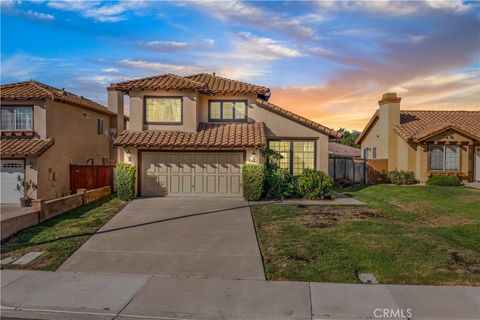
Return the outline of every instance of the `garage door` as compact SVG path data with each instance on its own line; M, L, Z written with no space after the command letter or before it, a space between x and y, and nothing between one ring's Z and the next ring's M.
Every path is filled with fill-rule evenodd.
M17 181L19 174L23 179L24 175L24 160L1 160L1 203L18 203L21 196L20 194L16 189Z
M142 159L141 196L209 196L242 197L241 176L241 166L243 162L243 153L239 152L219 153L198 153L150 152L142 152Z

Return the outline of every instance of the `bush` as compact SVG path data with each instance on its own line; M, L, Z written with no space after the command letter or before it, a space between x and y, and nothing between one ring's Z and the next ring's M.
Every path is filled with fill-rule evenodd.
M387 181L394 184L401 185L406 185L415 184L416 182L415 176L413 172L411 171L405 171L401 170L401 171L394 170L389 172L388 171Z
M120 200L127 201L135 199L135 184L136 178L135 180L136 167L134 164L122 163L118 163L116 169L116 176L117 194Z
M427 180L426 184L432 186L459 186L463 183L461 183L461 179L457 176L432 176Z
M289 186L291 182L291 178L290 174L287 169L282 168L278 168L278 166L273 166L267 165L265 172L265 188L264 197L267 199L282 199L286 197Z
M260 199L262 195L264 186L265 174L265 166L262 164L257 164L245 163L242 168L243 184L243 194L245 199L249 201L255 201Z
M334 179L324 172L306 168L300 176L299 176L297 180L298 187L302 194L303 198L310 199L323 199L325 198L330 199L334 199L333 192Z

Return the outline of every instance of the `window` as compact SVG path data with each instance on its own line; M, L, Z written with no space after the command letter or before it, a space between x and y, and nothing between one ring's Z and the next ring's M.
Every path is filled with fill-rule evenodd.
M214 121L225 122L239 122L246 121L246 115L247 101L243 100L240 101L236 100L209 100L209 121L216 122Z
M459 146L429 146L430 166L430 170L435 171L459 171L460 155L460 150Z
M283 157L278 163L281 168L284 168L289 170L291 174L296 175L300 175L305 168L315 168L315 141L289 141L281 140L279 141L269 141L269 147L274 150L280 153Z
M182 124L182 97L145 97L145 122L148 123L173 124Z
M33 117L33 108L29 106L16 107L1 107L1 130L8 131L32 131Z
M365 148L363 151L363 159L368 159L368 148Z
M375 159L376 159L377 155L376 150L377 152L376 147L373 147L372 150L372 158Z
M97 119L97 134L99 135L103 135L104 133L104 123L103 119Z

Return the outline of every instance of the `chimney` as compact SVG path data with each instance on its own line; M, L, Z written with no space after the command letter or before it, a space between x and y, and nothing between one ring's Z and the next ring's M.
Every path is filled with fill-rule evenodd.
M117 129L117 136L125 129L124 120L124 97L123 92L114 90L108 90L108 109L117 115L110 127Z
M388 153L384 155L388 157L388 169L389 171L397 169L397 145L398 137L394 130L394 126L400 124L400 106L401 98L395 93L384 93L382 99L378 101L379 105L379 122L382 139L385 144L385 149Z

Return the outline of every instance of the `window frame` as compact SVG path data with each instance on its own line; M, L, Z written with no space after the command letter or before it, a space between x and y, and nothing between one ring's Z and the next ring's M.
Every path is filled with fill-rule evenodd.
M97 135L103 135L104 133L104 119L101 118L97 118ZM101 125L101 131L100 128L100 123Z
M149 96L144 96L143 101L143 123L146 125L183 125L183 117L184 119L183 112L184 108L183 107L183 96L155 96L147 95ZM180 113L181 117L179 122L173 122L151 121L147 121L147 100L150 99L162 99L160 98L171 99L176 99L180 100Z
M457 145L449 145L445 144L443 145L440 144L436 145L428 145L428 170L429 172L440 173L444 172L446 173L450 172L452 173L456 173L461 172L461 152L462 154L461 146ZM443 169L432 169L431 166L431 153L432 147L442 147L443 151L443 160L442 165ZM446 147L454 147L456 148L458 152L458 156L457 169L446 169Z
M247 122L248 118L248 100L246 99L209 99L208 102L208 122ZM232 111L232 119L224 119L223 116L223 103L226 102L230 102L234 103L234 104ZM244 118L240 119L236 119L235 116L235 103L238 102L243 102L245 105L245 113ZM211 106L212 102L220 102L220 119L212 119L211 116Z
M312 142L314 147L313 152L314 156L313 161L313 169L317 171L317 140L319 139L305 138L281 138L277 139L269 139L267 144L270 149L270 142L276 141L279 142L289 142L289 164L288 170L291 175L295 175L293 174L294 164L294 142Z
M372 147L372 159L376 159L377 157L377 149L376 147Z
M16 113L15 111L15 116L14 123L15 129L3 129L1 128L2 118L1 111L0 114L0 131L5 132L33 132L34 130L34 106L32 105L2 105L0 109L14 108L15 109L23 108L23 109L27 108L31 110L31 128L29 129L16 129Z

